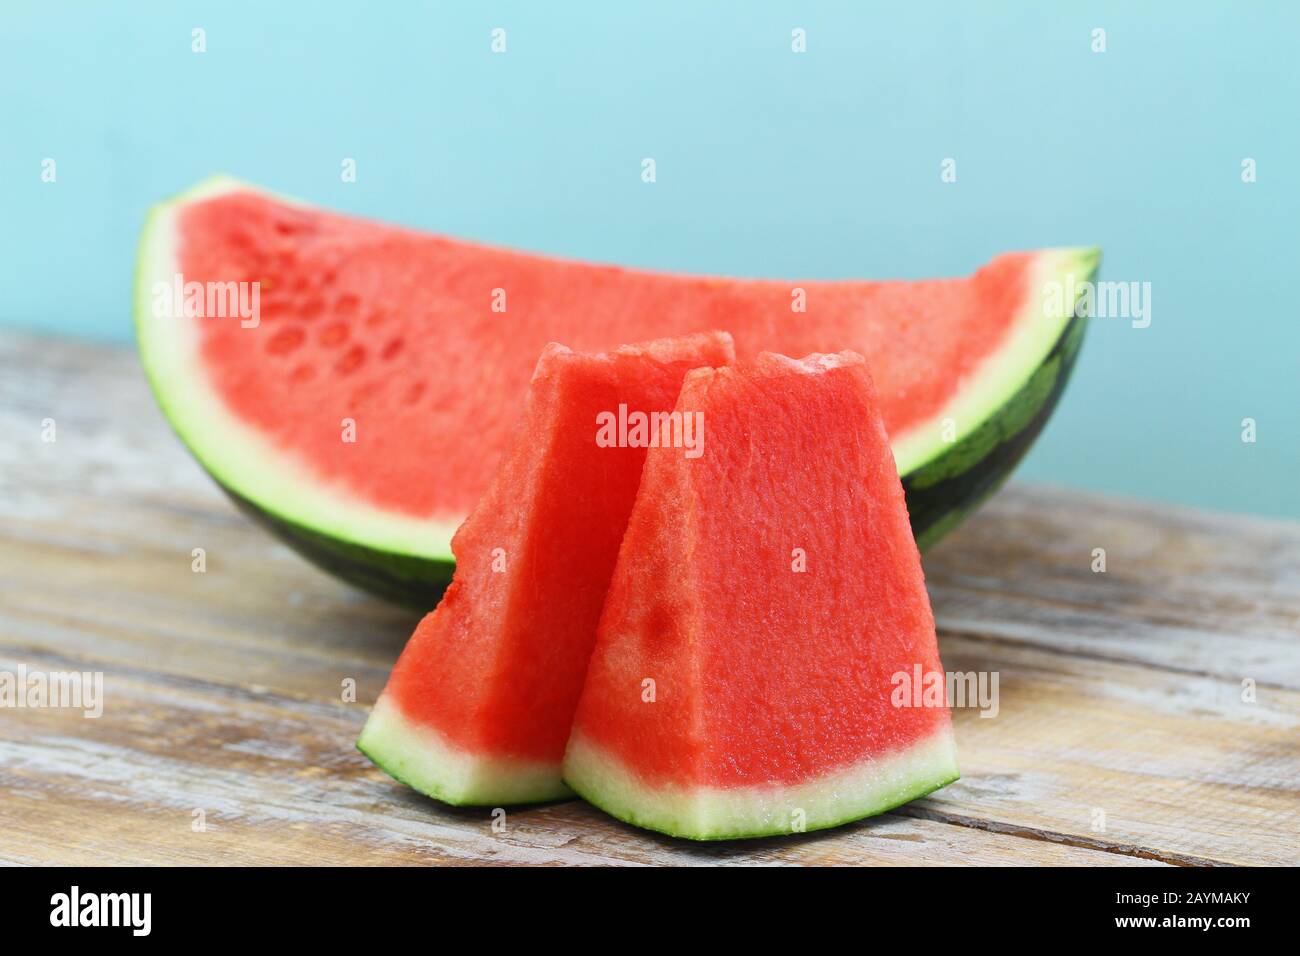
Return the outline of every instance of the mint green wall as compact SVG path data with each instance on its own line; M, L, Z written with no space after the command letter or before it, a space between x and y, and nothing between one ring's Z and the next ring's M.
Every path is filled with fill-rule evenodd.
M747 275L836 277L962 274L1000 250L1078 242L1104 246L1103 277L1152 283L1152 326L1140 330L1120 320L1094 321L1075 382L1021 477L1227 509L1300 516L1300 328L1291 287L1300 249L1300 3L1268 3L1048 3L468 3L81 3L7 2L0 14L0 324L128 341L128 295L135 240L145 206L219 170L337 208L492 242L641 266ZM357 158L358 182L340 182L341 158ZM658 183L640 183L640 160L657 160ZM490 53L492 28L506 28L507 54ZM1258 420L1258 442L1241 443L1242 418ZM957 159L957 183L939 182L944 157ZM191 28L206 29L207 53L191 53ZM790 52L793 27L807 30L808 52ZM1256 159L1258 182L1241 182L1242 158ZM41 183L42 159L56 159L57 182ZM1106 29L1106 53L1091 52L1093 28Z

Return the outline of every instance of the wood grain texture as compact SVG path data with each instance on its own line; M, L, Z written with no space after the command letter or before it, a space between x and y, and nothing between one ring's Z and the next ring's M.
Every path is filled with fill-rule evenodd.
M989 720L972 708L954 711L964 778L936 794L872 821L801 837L698 846L634 830L577 801L513 810L498 833L487 811L444 808L393 783L353 749L353 741L416 617L358 594L313 569L238 515L187 455L157 412L131 351L0 333L0 669L103 671L106 703L98 720L72 710L0 708L0 863L349 864L1073 864L1300 863L1300 526L1036 488L1011 487L926 558L945 666L999 674L999 713ZM1092 548L1107 549L1107 573L1091 572ZM206 550L207 573L190 571L195 547ZM42 442L43 420L54 419L57 441ZM357 702L344 703L342 686L355 680ZM1242 680L1254 681L1255 701L1243 701Z

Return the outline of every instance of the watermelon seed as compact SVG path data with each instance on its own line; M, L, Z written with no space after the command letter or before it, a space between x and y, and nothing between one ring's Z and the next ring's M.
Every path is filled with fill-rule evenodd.
M334 322L325 328L320 337L320 341L324 346L331 347L340 345L348 338L350 331L349 327L345 323L339 322Z
M295 327L283 328L268 340L266 348L268 353L275 355L286 355L300 347L305 339L305 334L302 330Z
M309 381L315 377L315 370L312 365L304 363L296 367L292 372L290 377L292 382L297 383L301 383Z
M381 352L381 358L386 361L391 360L401 352L404 346L404 341L401 337L397 337L386 344Z
M378 392L382 386L382 382L370 382L360 386L351 394L349 401L349 408L361 409L370 404L371 400Z
M316 319L322 312L324 308L324 302L318 297L313 297L304 302L300 307L300 315L303 320L308 321Z
M299 214L287 210L285 214L277 217L273 223L274 231L280 235L290 237L314 233L316 229L316 217L310 214Z
M358 311L360 304L360 299L356 294L348 293L339 297L335 305L335 312L342 317L348 317L353 315Z
M406 391L403 397L403 402L408 405L412 405L418 402L423 395L425 390L425 384L422 382L417 382L410 386Z
M366 355L365 349L359 345L354 345L338 359L334 366L334 370L341 375L347 375L355 371L364 363Z

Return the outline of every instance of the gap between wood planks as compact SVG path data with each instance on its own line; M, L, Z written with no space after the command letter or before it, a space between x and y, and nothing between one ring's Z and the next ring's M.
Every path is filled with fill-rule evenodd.
M1101 662L1132 666L1160 672L1217 680L1226 680L1225 675L1197 669L1181 667L1171 663L1160 663L1140 658L1120 655L1112 655L1090 650L1081 650L1076 647L1056 647L1042 642L1005 635L994 634L974 628L952 625L940 622L937 627L941 641L945 634L988 643L1036 650L1068 658L1085 659ZM1286 691L1296 691L1300 689L1284 683L1255 679L1256 686Z
M959 815L915 805L906 805L893 811L900 815L1032 840L1061 844L1078 848L1144 859L1176 866L1232 866L1221 861L1153 849L1133 844L1123 844L1075 835Z

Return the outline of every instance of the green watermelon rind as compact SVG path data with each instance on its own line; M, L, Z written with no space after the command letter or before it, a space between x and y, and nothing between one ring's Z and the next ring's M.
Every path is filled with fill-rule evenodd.
M1021 305L999 345L965 381L949 403L929 418L890 438L900 476L909 476L960 450L986 423L1001 416L1055 349L1076 313L1073 307L1049 311L1045 291L1051 283L1065 288L1072 281L1078 295L1082 295L1082 283L1094 277L1100 258L1100 251L1094 248L1061 248L1041 250L1034 255ZM946 426L952 426L953 436L945 435Z
M957 781L960 776L951 727L945 728L897 753L869 758L854 766L797 783L740 788L650 786L606 750L577 733L570 739L564 765L564 781L581 797L622 822L678 838L703 842L793 835L836 827L890 811Z
M341 537L322 533L263 508L218 482L219 486L239 509L296 550L301 556L328 573L374 595L424 611L435 605L452 579L454 562L434 560L367 546Z
M393 703L382 697L376 703L356 744L358 750L394 779L425 795L454 806L506 806L538 803L570 798L574 793L562 780L559 765L473 753L453 746L431 727L408 720Z
M1077 316L1068 324L1054 348L1003 410L946 455L902 478L913 533L920 550L926 551L966 519L1010 477L1011 473L1028 452L1056 407L1074 369L1086 327L1086 320Z
M1016 324L1038 323L1033 347L1022 353L1034 359L1022 362L1020 377L1007 376L995 411L991 415L959 402L924 427L932 439L919 464L900 463L900 473L913 532L920 550L925 551L951 532L1010 477L1050 418L1071 376L1086 329L1086 318L1077 315L1077 296L1082 294L1083 283L1094 279L1101 259L1098 249L1060 249L1042 254L1045 260L1034 285L1042 290L1047 282L1072 283L1077 291L1076 301L1063 316L1044 315L1040 298L1030 295ZM942 433L943 419L952 417L959 426L951 442Z
M309 560L345 581L383 597L425 609L436 605L455 568L450 542L459 521L415 518L360 503L347 488L326 485L305 466L297 465L229 411L207 384L185 322L152 315L151 290L155 281L170 281L175 272L173 216L184 205L238 190L256 193L298 206L295 200L219 175L151 209L141 236L134 291L135 322L142 363L156 398L171 426L204 468L240 508ZM1094 275L1099 255L1095 249L1064 249L1039 252L1031 289L1002 349L998 350L944 410L893 444L915 536L924 550L953 528L1007 478L1051 414L1073 363L1074 353L1062 356L1054 384L1032 410L1043 366L1052 361L1071 328L1082 334L1082 321L1044 315L1037 283L1072 275L1077 285ZM956 423L955 441L944 441L939 424L947 417Z

